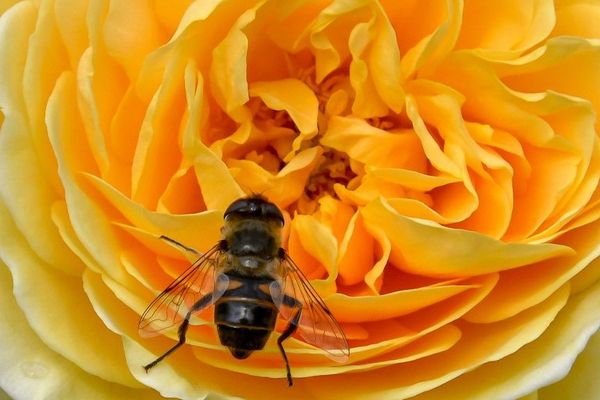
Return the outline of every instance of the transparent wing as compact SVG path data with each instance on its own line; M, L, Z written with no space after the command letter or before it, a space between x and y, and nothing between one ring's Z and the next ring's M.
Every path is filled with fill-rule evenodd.
M206 295L212 294L213 298L209 304L213 303L222 294L223 290L215 290L216 270L223 253L218 243L200 257L151 302L141 316L138 326L140 335L144 337L155 336L182 322L186 314L196 302Z
M294 305L294 300L302 306L302 312L297 331L306 342L325 351L328 357L338 362L346 362L349 356L349 347L345 334L327 306L298 267L286 253L281 261L283 270L282 281L271 284L270 291L281 316L288 321L292 320L298 309L298 304Z

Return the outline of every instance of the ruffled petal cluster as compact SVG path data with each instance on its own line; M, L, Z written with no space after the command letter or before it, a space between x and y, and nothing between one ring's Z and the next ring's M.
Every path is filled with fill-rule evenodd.
M208 396L263 399L266 387L273 398L421 399L518 398L563 378L600 323L600 40L600 6L584 0L487 2L360 0L308 1L175 1L30 0L0 3L0 176L1 342L0 385L14 398L197 398ZM280 207L285 217L284 246L338 319L350 343L350 358L344 365L333 362L296 337L286 342L295 385L288 390L275 334L264 350L241 362L220 344L209 314L200 314L188 332L188 344L147 374L141 367L176 343L176 333L142 339L136 324L148 303L190 265L185 256L157 238L163 234L203 252L219 241L223 210L235 199L258 192ZM590 398L600 395L598 386L583 397L573 388L586 378L570 377L552 393ZM574 365L584 377L594 373L589 355Z

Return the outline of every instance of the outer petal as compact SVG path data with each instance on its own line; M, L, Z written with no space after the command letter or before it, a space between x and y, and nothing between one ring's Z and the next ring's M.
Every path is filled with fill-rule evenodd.
M156 392L146 389L132 388L108 381L86 372L59 354L49 348L31 328L23 312L12 295L11 275L4 263L0 263L0 343L10 343L10 346L4 346L0 360L0 387L15 400L22 400L43 398L72 399L160 399ZM80 351L89 352L90 348L82 347ZM109 355L112 350L96 354ZM5 398L0 390L0 399Z
M538 391L538 400L544 400L581 399L595 399L600 398L600 380L597 379L598 371L598 360L600 360L600 331L597 331L589 340L584 351L580 354L565 378L554 384L543 388Z
M138 384L124 367L124 353L118 351L118 338L106 330L88 303L80 281L51 268L31 252L4 208L0 207L0 236L5 238L0 256L11 271L14 284L14 295L20 307L25 311L31 327L48 346L89 373L110 381L136 387ZM98 354L106 355L98 358Z
M415 398L419 400L448 399L475 399L514 398L526 395L539 388L556 381L567 375L575 359L585 346L587 341L600 328L600 281L593 286L570 299L547 330L536 340L519 351L499 361L481 367L471 373L467 374L440 388ZM562 399L592 399L597 397L580 397L558 396ZM597 376L597 359L594 359L594 372ZM542 389L541 395L551 390Z

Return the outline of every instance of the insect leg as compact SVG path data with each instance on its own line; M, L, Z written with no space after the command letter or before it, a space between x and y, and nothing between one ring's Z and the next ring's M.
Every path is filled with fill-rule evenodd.
M179 339L178 343L176 344L162 355L152 362L142 367L145 369L146 373L147 372L166 357L186 342L186 334L189 324L189 319L191 318L191 314L200 310L207 306L212 301L213 295L211 292L198 300L190 309L187 313L184 320L178 329L178 333Z
M167 242L172 245L180 249L181 250L193 253L194 255L198 257L202 256L202 253L175 240L171 238L164 235L162 235L158 238L160 239Z
M288 385L292 387L293 383L291 373L287 356L283 347L282 342L295 332L297 328L301 317L302 309L302 305L298 302L290 298L294 303L296 307L298 307L296 312L285 329L280 336L277 341L280 350L284 359L286 365ZM284 301L286 301L288 296L285 296Z

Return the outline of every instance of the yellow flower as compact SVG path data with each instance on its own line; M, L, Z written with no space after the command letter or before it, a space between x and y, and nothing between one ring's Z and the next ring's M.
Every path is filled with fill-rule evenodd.
M13 398L198 398L203 396L248 398L447 399L536 397L535 391L564 377L600 323L600 189L600 122L600 5L586 0L489 2L449 0L444 2L346 0L334 1L166 1L34 0L0 3L0 255L1 259L0 386ZM161 233L203 251L218 242L223 212L230 202L248 193L261 193L282 208L286 221L284 245L340 322L352 346L349 362L341 366L312 351L299 339L290 339L288 352L296 385L286 387L284 366L274 341L245 361L235 360L220 343L210 322L191 327L187 344L146 375L142 367L174 344L175 335L141 338L136 324L146 305L188 265L184 257L157 239ZM597 358L583 355L566 381L538 391L539 398L596 398L600 388L586 386ZM588 350L597 352L598 334Z

